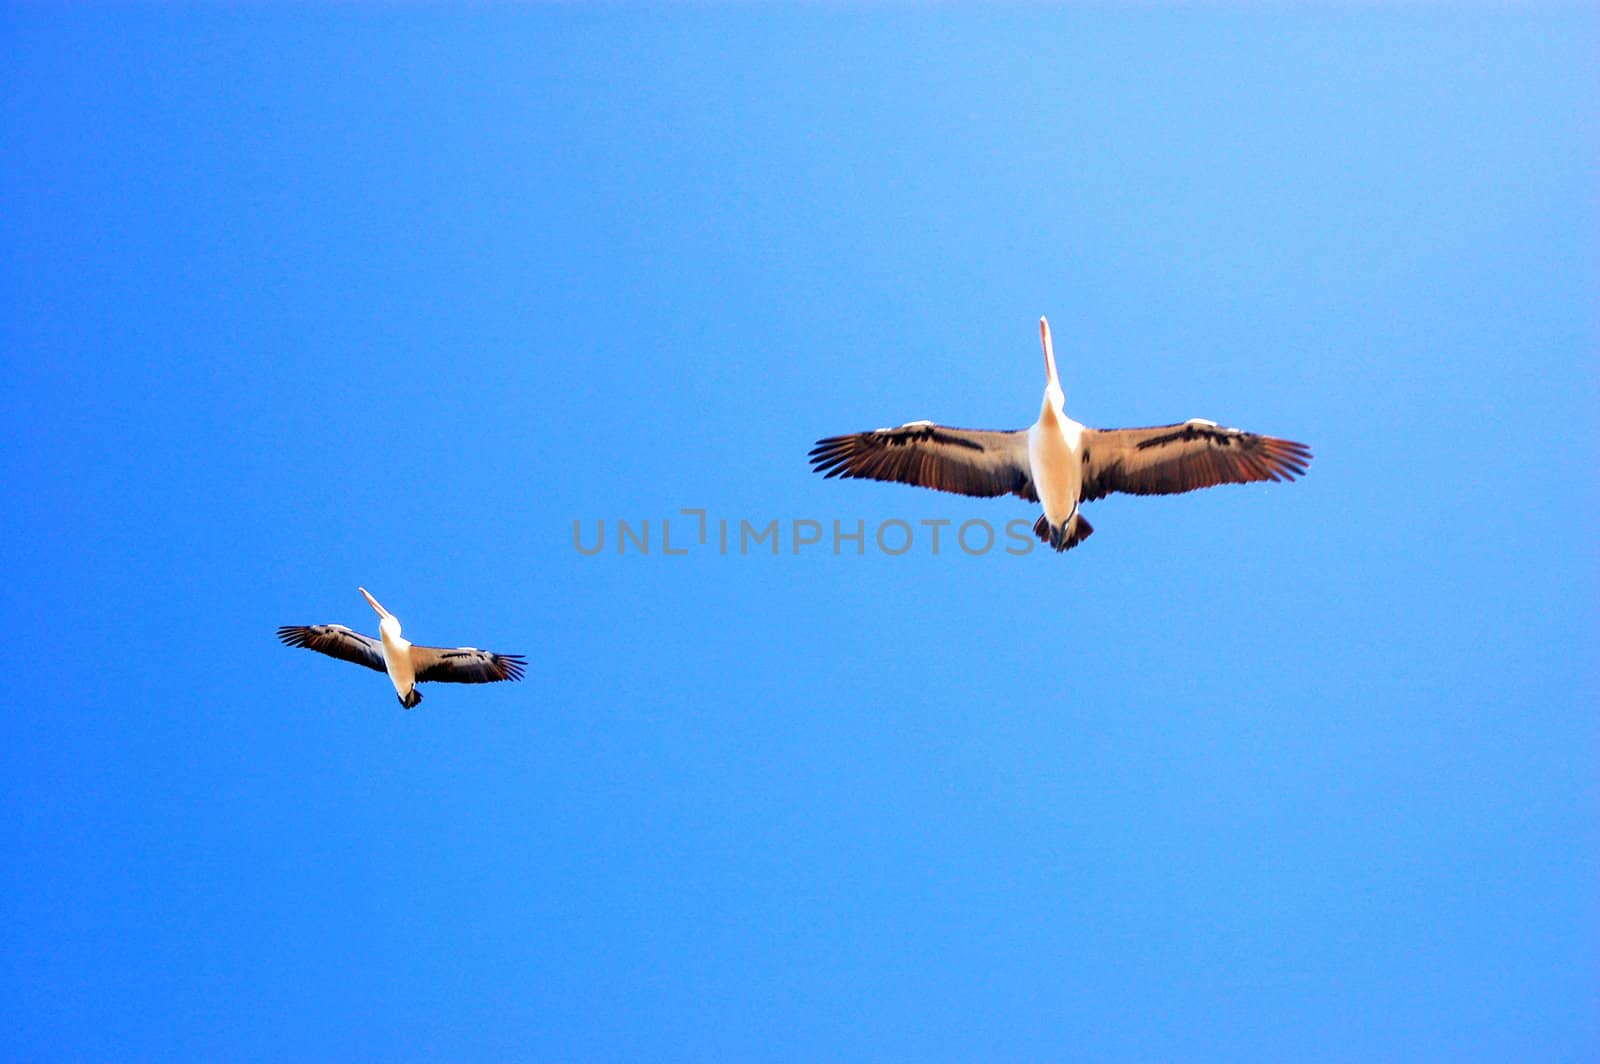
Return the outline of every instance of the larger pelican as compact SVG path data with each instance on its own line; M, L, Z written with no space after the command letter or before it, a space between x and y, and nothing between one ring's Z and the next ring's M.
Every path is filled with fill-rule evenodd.
M1116 492L1169 495L1225 483L1291 480L1305 474L1313 455L1305 444L1224 427L1203 418L1152 428L1101 430L1089 428L1066 416L1048 321L1041 316L1040 329L1047 380L1038 420L1030 428L1011 432L957 429L917 420L895 428L820 439L809 456L815 470L827 476L895 481L973 496L1015 495L1044 507L1033 532L1059 553L1080 543L1094 531L1080 511L1080 504Z
M401 623L363 588L357 589L380 617L380 639L375 639L340 625L282 626L277 631L279 639L288 646L303 647L388 674L403 707L409 709L419 704L423 696L414 686L421 682L482 683L523 679L526 662L523 656L491 653L470 647L444 648L415 645L401 637Z

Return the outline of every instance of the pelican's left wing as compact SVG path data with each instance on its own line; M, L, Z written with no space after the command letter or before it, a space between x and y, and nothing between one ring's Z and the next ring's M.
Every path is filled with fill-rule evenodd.
M1212 421L1193 419L1179 424L1149 428L1110 430L1085 429L1081 441L1083 468L1082 500L1094 500L1113 492L1140 494L1173 494L1226 483L1292 480L1306 473L1312 458L1309 448L1301 443L1220 426Z
M413 645L410 649L416 682L486 683L523 678L526 661L523 656L498 654L469 647L443 648Z
M1026 429L1010 432L951 428L920 420L895 428L820 439L809 455L814 470L828 477L860 478L899 482L972 496L991 497L1011 493L1033 502L1038 498L1031 479Z
M327 624L308 626L281 626L277 631L278 637L286 646L307 648L329 656L361 665L380 672L386 672L386 664L379 640L356 632L342 625Z

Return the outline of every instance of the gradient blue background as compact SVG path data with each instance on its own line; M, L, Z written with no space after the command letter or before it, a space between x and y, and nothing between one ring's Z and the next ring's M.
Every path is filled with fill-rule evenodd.
M1600 269L1600 18L1566 11L907 12L66 10L8 7L0 17L0 220L4 738L0 753L0 1047L10 1058L729 1059L1594 1059L1600 1044L1596 486ZM1094 504L1095 538L1068 555L715 554L580 557L572 522L661 520L691 506L734 520L1032 519L1032 507L814 477L804 458L815 437L920 418L1011 429L1038 412L1037 316L1052 317L1070 413L1105 428L1201 416L1310 442L1318 457L1304 482ZM337 621L376 631L358 583L400 615L412 639L527 653L524 684L432 688L406 714L381 676L276 644L275 625Z

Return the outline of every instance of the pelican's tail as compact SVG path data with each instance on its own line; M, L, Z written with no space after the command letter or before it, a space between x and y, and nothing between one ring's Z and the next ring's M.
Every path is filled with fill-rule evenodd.
M1075 511L1065 524L1060 526L1051 526L1047 517L1041 514L1034 526L1034 532L1040 539L1058 552L1064 552L1086 539L1093 533L1093 528L1080 512Z
M413 708L421 702L423 698L422 694L413 686L410 691L399 699L403 707L407 709Z

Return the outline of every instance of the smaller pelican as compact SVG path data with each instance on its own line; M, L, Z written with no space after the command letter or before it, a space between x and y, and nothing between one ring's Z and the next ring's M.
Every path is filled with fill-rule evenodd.
M389 674L402 706L409 709L421 702L423 695L414 687L418 682L482 683L523 679L526 662L524 656L495 654L467 646L453 649L415 645L402 638L400 621L377 602L365 588L357 588L380 618L380 640L361 634L341 625L283 626L276 631L284 645L302 647Z

